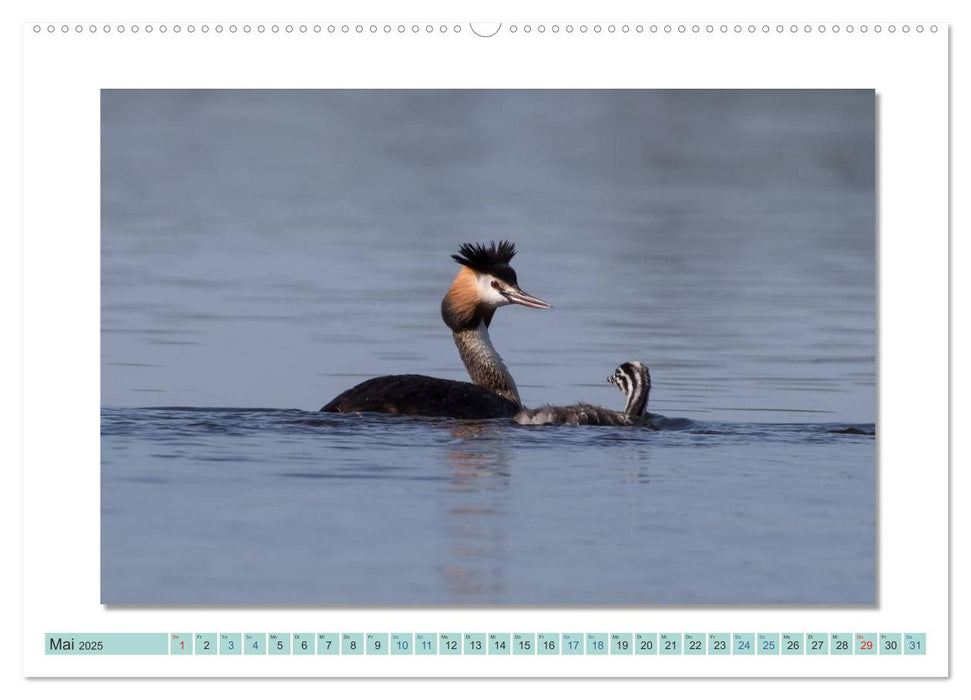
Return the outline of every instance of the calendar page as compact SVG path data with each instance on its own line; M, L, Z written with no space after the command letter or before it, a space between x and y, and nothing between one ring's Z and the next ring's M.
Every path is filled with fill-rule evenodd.
M216 17L170 21L39 16L23 25L24 553L23 667L28 677L941 677L948 676L948 35L946 18L804 22L779 17L668 21L649 16L504 16L481 22L456 8L447 15L340 21L319 8L302 17Z

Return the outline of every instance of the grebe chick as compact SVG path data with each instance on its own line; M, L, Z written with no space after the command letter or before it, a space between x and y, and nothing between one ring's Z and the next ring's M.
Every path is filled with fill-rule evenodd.
M516 383L489 339L488 328L497 308L513 304L539 309L551 308L550 304L523 291L518 285L516 273L509 263L516 253L514 243L501 240L498 245L464 244L452 258L462 266L441 303L441 318L452 331L454 342L473 383L463 382L420 375L389 375L370 379L342 393L322 408L321 412L376 412L471 419L513 417L522 407Z
M651 387L651 381L648 367L640 362L633 361L621 364L607 380L625 394L627 398L625 408L622 412L582 403L569 406L545 406L535 409L523 409L512 418L514 422L524 425L544 425L555 424L578 425L602 425L625 426L640 425L656 429L651 414L645 412Z

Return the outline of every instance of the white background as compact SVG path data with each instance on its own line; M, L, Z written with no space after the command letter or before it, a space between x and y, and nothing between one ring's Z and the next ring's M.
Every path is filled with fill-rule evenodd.
M468 37L345 37L326 42L314 37L134 36L33 37L25 42L24 280L24 672L50 672L55 667L77 675L204 673L222 675L321 672L320 659L134 659L44 658L36 641L44 631L242 631L549 630L926 631L931 652L926 658L656 658L647 666L635 658L551 659L548 667L532 659L431 659L418 673L527 674L665 672L677 675L870 675L947 673L947 203L946 42L938 35L788 35L784 36L655 35L653 41L616 35ZM357 87L875 87L879 93L880 227L879 601L878 609L660 609L615 611L546 609L446 610L103 609L98 603L98 178L98 87ZM546 22L753 24L805 24L806 12L780 15L768 5L741 11L624 8L516 10L494 3L488 12L373 10L274 6L243 11L182 11L173 3L140 21L293 22L464 23L469 19ZM927 3L901 14L886 2L878 16L837 3L816 5L810 22L939 24L958 19L946 5ZM59 12L32 9L5 28L5 50L20 43L20 19L56 23L137 21L130 11L84 11L66 7ZM341 669L359 675L415 672L418 659L362 658ZM4 299L21 301L16 264L5 266ZM4 249L12 262L19 258L13 217ZM59 684L32 682L19 688L30 693L56 692ZM961 501L954 497L955 554ZM931 692L954 691L954 684L936 683ZM959 609L959 572L955 569L955 610ZM961 24L951 29L957 57ZM20 522L10 517L6 530L18 533ZM961 246L956 209L954 251ZM15 351L5 364L16 369L20 359ZM955 459L954 486L961 481L959 459ZM8 640L18 641L9 617ZM927 692L908 682L908 694ZM14 374L7 397L18 393ZM18 319L18 304L7 315Z

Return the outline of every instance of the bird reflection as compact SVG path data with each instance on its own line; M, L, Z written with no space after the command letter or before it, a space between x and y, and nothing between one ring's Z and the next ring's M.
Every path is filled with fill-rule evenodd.
M441 567L442 586L453 602L487 602L501 597L507 588L505 568L500 564L506 559L508 536L505 523L512 477L509 465L509 455L504 443L504 434L508 436L508 428L489 422L470 422L450 425L450 432L456 443L448 448L447 463L452 475L448 490L455 497L447 499L445 517L449 552L448 563Z

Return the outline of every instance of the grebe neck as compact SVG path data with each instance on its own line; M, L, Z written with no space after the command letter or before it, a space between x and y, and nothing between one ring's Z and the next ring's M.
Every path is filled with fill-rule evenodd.
M644 415L651 388L651 380L648 368L644 367L642 372L631 372L629 376L632 385L628 394L627 400L624 413L628 416L634 418L638 418Z
M476 328L453 331L453 338L458 349L462 360L473 383L483 387L520 405L521 401L515 382L498 353L491 342L486 324L483 320Z

